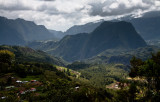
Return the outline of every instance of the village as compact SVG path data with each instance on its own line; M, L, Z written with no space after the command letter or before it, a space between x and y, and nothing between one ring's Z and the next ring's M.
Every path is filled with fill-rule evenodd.
M34 79L29 81L25 80L23 80L23 81L16 77L8 76L7 75L8 79L7 77L7 82L8 86L4 86L6 87L2 86L0 87L2 91L3 89L3 93L11 91L14 93L16 93L16 94L18 98L22 95L24 95L28 93L34 93L36 92L38 87L43 86L42 82L38 81L39 80L34 80ZM7 96L4 96L1 92L0 94L0 98L3 99L7 98Z
M43 90L45 87L43 80L40 79L39 76L28 76L25 78L21 78L11 73L9 73L7 74L2 76L4 77L0 77L0 81L2 82L0 86L0 100L4 100L8 98L8 94L5 93L12 93L16 96L14 97L17 97L20 101L23 96L28 96L26 95L30 94L38 96L43 94ZM71 70L69 70L70 75L74 76L75 78L79 78L80 74L81 73ZM58 70L62 72L66 72L67 75L67 69L63 68L57 68ZM73 91L78 91L80 87L78 84L77 86L73 87Z

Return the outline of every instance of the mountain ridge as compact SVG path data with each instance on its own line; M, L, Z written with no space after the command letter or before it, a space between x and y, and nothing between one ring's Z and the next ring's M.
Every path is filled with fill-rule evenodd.
M27 21L23 19L20 19L20 18L13 20L15 19L8 19L4 17L0 17L0 32L1 30L0 37L0 44L17 45L23 45L27 42L38 40L47 40L51 39L54 40L55 36L48 31L45 27L46 26L41 25L37 25L33 22L31 21ZM12 39L13 38L15 39Z
M74 35L68 35L66 36L61 40L54 45L53 48L44 50L47 52L47 53L55 55L64 59L68 61L82 60L83 59L89 58L95 56L104 51L108 49L120 49L133 49L146 46L146 44L144 40L142 38L136 31L131 23L123 21L117 22L111 22L105 21L107 22L104 22L93 31L94 32L88 33L82 33ZM48 45L49 46L53 44Z

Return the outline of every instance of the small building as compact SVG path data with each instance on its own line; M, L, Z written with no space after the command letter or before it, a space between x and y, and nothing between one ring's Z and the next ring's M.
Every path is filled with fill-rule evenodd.
M17 79L16 83L22 83L22 81L18 80Z
M78 86L76 87L75 88L76 91L79 90L80 87Z
M30 91L34 92L35 90L36 92L36 88L31 88Z
M18 92L21 94L25 94L27 92L23 91Z
M22 83L28 83L28 81L22 81Z
M118 85L116 83L115 88L118 88Z
M10 89L15 88L15 86L6 86L8 87L4 87L9 90Z
M2 99L6 99L6 97L4 96L2 97L0 98Z
M37 82L37 80L32 80L29 82L34 83L32 82Z

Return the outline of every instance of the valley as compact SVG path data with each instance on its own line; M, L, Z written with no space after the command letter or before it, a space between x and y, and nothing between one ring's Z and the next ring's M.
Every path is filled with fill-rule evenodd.
M42 25L38 25L31 21L27 21L23 19L9 19L4 17L0 17L0 101L5 102L72 102L152 102L153 100L160 101L160 88L159 90L160 78L159 74L160 72L160 51L159 24L160 16L154 17L126 18L107 21L101 20L80 25L75 25L64 31L51 30Z

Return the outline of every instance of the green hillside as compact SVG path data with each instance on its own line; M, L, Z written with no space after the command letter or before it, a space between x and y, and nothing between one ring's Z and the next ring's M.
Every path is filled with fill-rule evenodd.
M126 65L130 65L130 61L133 56L137 56L135 57L140 58L144 60L145 60L149 58L150 58L152 53L158 53L156 52L160 51L160 48L159 48L155 46L146 46L148 47L144 47L138 48L134 50L125 50L117 49L107 50L94 57L84 60L83 61L87 63L93 63L102 64L106 63L108 64L113 63L117 64L115 63L121 63Z
M66 62L61 59L57 57L51 56L44 52L39 50L34 50L28 47L13 46L9 46L4 45L0 46L0 50L8 50L14 53L15 53L15 55L17 62L25 61L26 62L44 62L52 64L64 66L66 63Z
M113 94L108 91L104 89L97 88L92 85L90 85L86 83L84 83L78 79L73 75L72 74L75 73L73 70L69 70L71 73L71 75L67 74L67 70L65 74L62 70L59 69L61 68L66 69L63 67L56 67L55 65L46 63L42 63L33 61L27 62L26 61L27 58L24 60L16 56L16 52L14 52L7 50L2 50L1 48L0 53L0 101L3 102L17 102L21 101L26 102L57 102L95 102L100 101L98 102L107 101L111 101L113 97ZM33 51L28 49L23 53L30 53Z

